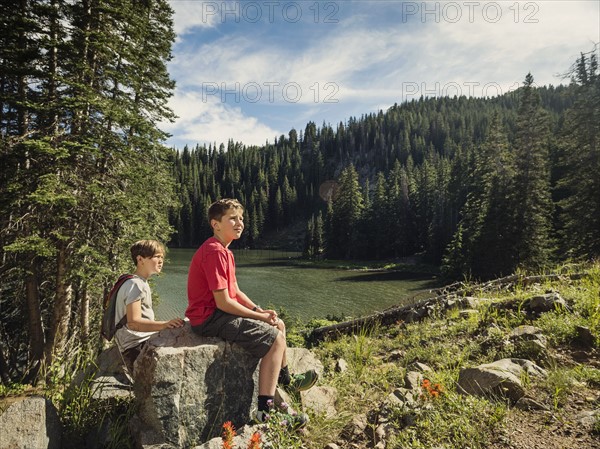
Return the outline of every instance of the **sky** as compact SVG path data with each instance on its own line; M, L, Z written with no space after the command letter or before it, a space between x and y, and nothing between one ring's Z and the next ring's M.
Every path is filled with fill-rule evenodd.
M174 11L174 27L177 36L168 70L177 87L169 104L178 117L174 123L164 123L159 126L172 136L165 143L179 149L189 146L227 143L230 139L248 145L263 145L296 128L299 134L310 120L320 127L325 123L335 128L340 123L421 97L465 95L480 97L491 97L514 90L521 85L527 73L531 73L537 86L568 84L564 76L582 52L599 51L594 45L600 42L600 5L599 1L461 1L413 2L365 0L310 1L226 1L168 0Z

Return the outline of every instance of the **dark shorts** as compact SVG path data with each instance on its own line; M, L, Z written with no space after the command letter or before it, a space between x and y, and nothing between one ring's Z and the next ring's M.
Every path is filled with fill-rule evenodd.
M134 363L137 358L141 352L147 341L145 341L140 344L134 347L128 349L123 352L122 355L125 365L129 371L130 375L133 375L133 371Z
M251 354L258 358L262 358L267 354L274 342L279 331L277 328L261 321L229 314L218 309L203 323L196 326L192 326L192 330L197 334L204 337L218 337L242 347Z

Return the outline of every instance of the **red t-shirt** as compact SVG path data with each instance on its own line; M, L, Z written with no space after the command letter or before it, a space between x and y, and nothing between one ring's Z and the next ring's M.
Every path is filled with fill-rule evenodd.
M217 308L213 292L215 290L228 289L229 298L237 299L235 268L235 263L233 253L222 245L214 236L204 242L196 252L193 257L189 268L187 289L188 293L188 306L185 314L192 326L202 324Z

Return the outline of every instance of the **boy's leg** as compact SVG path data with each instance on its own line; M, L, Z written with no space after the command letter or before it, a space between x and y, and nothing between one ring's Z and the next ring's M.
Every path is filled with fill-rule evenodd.
M278 377L278 384L282 386L290 392L297 392L306 390L312 387L318 381L318 374L313 370L306 371L305 373L292 375L289 371L287 360L287 344L286 342L282 360L281 367ZM285 342L286 329L283 321L279 320L276 326L279 331L283 334Z
M279 330L282 335L283 333L284 340L285 342L283 355L280 367L282 371L279 374L279 378L281 381L281 377L283 371L287 369L287 350L286 331L285 322L284 324L283 320L279 319L275 327Z
M272 398L275 394L278 379L282 364L282 360L285 352L286 344L283 334L279 333L278 334L270 349L265 356L261 359L259 373L259 396L268 396Z
M210 337L219 337L229 342L237 344L261 360L259 372L259 395L274 396L280 370L286 347L285 335L276 328L264 322L233 315L217 310L201 325L192 327L192 330L200 335Z

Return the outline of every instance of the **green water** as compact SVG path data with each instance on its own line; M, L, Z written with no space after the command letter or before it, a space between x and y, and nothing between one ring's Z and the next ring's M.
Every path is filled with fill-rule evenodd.
M283 310L290 315L305 320L316 317L323 318L329 315L349 317L363 316L396 305L407 303L417 295L424 296L424 290L435 286L432 275L394 272L370 272L323 268L309 268L290 265L289 259L299 254L278 251L260 250L233 250L236 261L236 273L239 286L255 303L278 310ZM187 304L187 273L189 264L195 250L191 249L170 249L161 275L155 279L154 288L160 299L155 305L156 319L168 319L178 316L183 317Z

